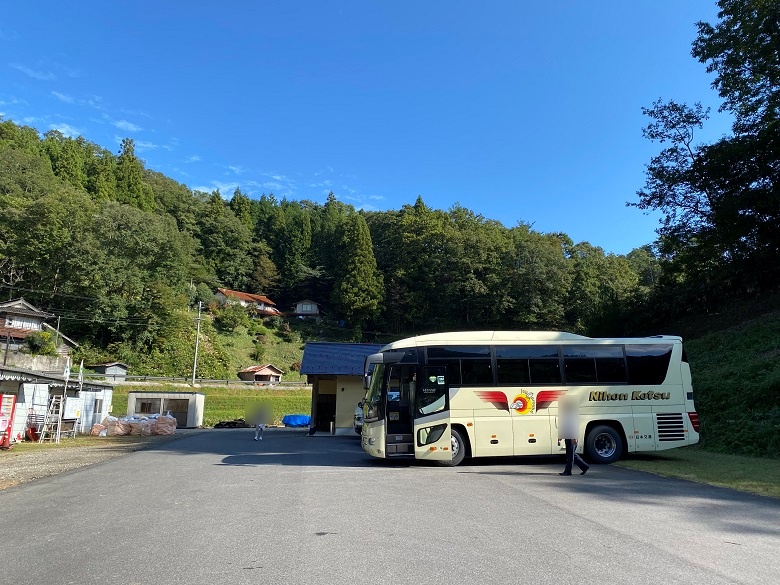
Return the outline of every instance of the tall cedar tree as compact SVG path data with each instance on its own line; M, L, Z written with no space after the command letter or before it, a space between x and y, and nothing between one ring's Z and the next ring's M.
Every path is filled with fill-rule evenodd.
M382 275L378 272L369 230L365 220L360 214L355 213L345 220L345 227L341 240L341 247L343 262L343 275L333 291L334 302L340 310L357 329L362 328L368 320L378 315L384 296L383 281Z

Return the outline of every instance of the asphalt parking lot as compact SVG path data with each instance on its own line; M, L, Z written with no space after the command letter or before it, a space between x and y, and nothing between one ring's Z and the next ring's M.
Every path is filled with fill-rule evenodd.
M12 584L103 583L304 583L308 585L339 583L628 583L632 585L664 583L780 583L780 501L652 475L616 467L595 467L585 476L559 477L560 459L486 460L455 468L374 460L361 453L358 437L305 436L302 432L268 430L264 442L252 442L252 430L211 430L85 468L0 491L0 531L5 537L1 582Z

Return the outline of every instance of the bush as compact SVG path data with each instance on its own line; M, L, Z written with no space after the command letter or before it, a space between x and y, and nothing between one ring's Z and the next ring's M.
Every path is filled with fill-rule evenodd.
M281 317L277 316L273 316L266 319L266 322L270 328L277 330L280 330L285 322Z
M262 361L265 356L265 347L261 342L256 342L250 357L257 363L263 362Z
M240 305L231 303L222 307L217 310L214 319L215 326L220 330L226 332L232 332L240 326L249 327L251 323L246 310Z
M57 350L52 333L40 331L36 331L25 337L24 342L30 354L34 355L57 356Z

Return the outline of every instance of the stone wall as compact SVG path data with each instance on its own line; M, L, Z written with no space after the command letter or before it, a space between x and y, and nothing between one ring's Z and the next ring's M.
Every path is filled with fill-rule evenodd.
M35 356L28 354L15 351L9 351L6 359L4 350L0 350L0 366L2 365L42 372L63 372L66 364L67 358L64 356L51 357L53 356Z

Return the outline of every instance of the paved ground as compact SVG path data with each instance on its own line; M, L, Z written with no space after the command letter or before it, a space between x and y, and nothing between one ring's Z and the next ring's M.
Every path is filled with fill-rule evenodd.
M306 437L297 432L269 431L264 442L252 442L252 430L209 431L96 465L0 491L0 531L4 540L0 581L11 584L110 583L150 584L263 583L340 584L557 583L673 584L780 583L780 501L612 467L595 467L585 476L559 477L559 460L486 461L453 469L375 461L361 454L356 437Z

